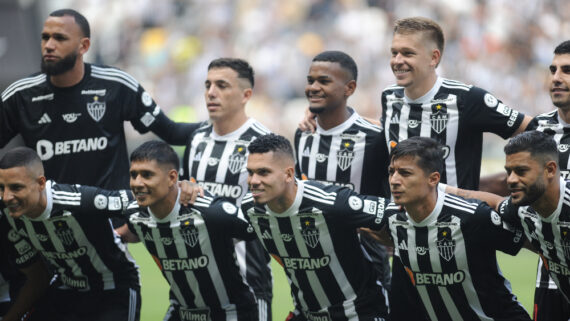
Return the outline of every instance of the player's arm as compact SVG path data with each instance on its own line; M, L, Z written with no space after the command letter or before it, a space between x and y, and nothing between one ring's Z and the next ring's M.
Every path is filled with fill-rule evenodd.
M16 127L15 127L17 123L18 117L14 117L8 108L8 103L4 103L0 98L0 148L4 147L4 146L10 142L12 138L18 134Z
M511 137L513 137L521 133L526 130L529 124L532 120L532 117L529 116L525 114L523 120L520 125Z
M186 145L189 141L191 134L197 129L204 125L204 122L190 123L173 122L165 113L161 111L157 117L154 123L150 126L150 130L163 140L169 144L174 145Z
M479 190L503 196L508 196L509 192L507 182L507 176L505 172L502 172L494 174L488 175L480 178Z
M492 209L498 210L501 202L505 200L505 198L501 196L492 193L480 191L467 190L452 186L447 185L440 183L440 185L445 185L445 192L449 194L453 194L461 197L467 199L475 199L480 200L487 203Z
M43 260L38 258L33 263L26 267L19 269L25 275L26 279L11 307L2 319L4 321L17 321L21 320L25 313L29 312L37 301L42 297L49 285L50 276Z
M316 128L316 118L317 114L313 113L308 109L310 108L305 108L304 118L299 122L298 127L301 131L306 131L315 132Z
M475 214L469 218L473 220L469 226L476 230L476 235L484 235L485 237L478 238L477 242L481 242L487 246L503 252L510 255L516 255L524 245L526 238L521 224L519 220L509 220L510 214L500 215L484 203L480 203L477 208Z
M194 204L198 196L204 197L204 192L203 188L196 183L187 180L183 180L178 182L178 186L180 189L180 194L179 201L181 205L187 206L190 204Z

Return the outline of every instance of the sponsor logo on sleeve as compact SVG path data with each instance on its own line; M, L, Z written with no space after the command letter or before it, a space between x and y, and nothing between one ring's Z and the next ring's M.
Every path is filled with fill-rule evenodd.
M489 93L486 93L484 97L484 101L486 105L490 108L492 108L496 107L498 103L498 99Z
M502 222L500 217L499 214L494 211L491 211L491 220L493 224L500 227Z
M356 211L360 210L363 206L363 204L362 200L358 197L353 195L348 198L348 204L350 208Z
M148 127L155 121L155 117L148 112L146 112L140 119L141 123L147 127Z
M112 197L112 196L108 198L108 210L113 211L121 210L122 209L122 205L121 198L119 197Z
M378 202L371 200L364 200L364 203L363 212L369 214L374 215L378 214L376 213L377 207Z
M228 202L224 202L222 205L223 208L226 213L230 214L234 214L238 211L237 210L236 206Z
M146 106L148 107L151 106L152 102L152 98L151 98L150 94L149 94L145 91L144 91L141 96L142 103Z

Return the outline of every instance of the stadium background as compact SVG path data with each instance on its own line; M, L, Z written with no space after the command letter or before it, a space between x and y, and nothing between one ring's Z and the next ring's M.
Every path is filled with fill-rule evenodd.
M10 83L39 69L41 28L47 14L57 8L70 7L82 12L90 22L92 30L92 46L85 60L119 67L133 75L171 117L179 121L194 121L207 119L203 91L207 65L212 59L222 56L233 56L247 59L256 71L254 95L246 111L272 130L291 138L306 105L304 94L305 77L312 57L323 50L343 50L354 58L359 68L358 89L348 102L361 114L374 118L380 115L380 91L394 81L389 67L391 27L394 20L402 17L419 15L433 18L441 24L446 37L446 47L437 73L442 76L478 85L492 92L510 106L532 116L553 109L547 91L548 66L551 62L553 49L559 43L570 38L570 2L563 0L319 0L162 0L158 1L144 0L0 0L0 91L6 88ZM143 320L161 320L167 305L167 287L148 255L140 246L132 246L132 251L142 267L143 283ZM501 256L501 266L512 282L514 290L526 307L531 311L536 257L525 250L515 258ZM483 173L501 171L503 140L489 134L485 137ZM276 280L274 306L275 320L282 320L291 306L288 285L279 267L274 268ZM151 138L151 134L141 136L127 125L127 135L130 149Z

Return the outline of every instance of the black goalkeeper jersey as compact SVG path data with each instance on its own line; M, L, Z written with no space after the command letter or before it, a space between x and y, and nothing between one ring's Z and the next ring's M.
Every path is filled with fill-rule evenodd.
M233 204L220 198L213 199L208 192L205 197L198 197L195 203L189 207L182 206L177 202L171 213L162 219L158 219L148 208L138 208L136 202L132 205L138 212L129 217L129 228L136 233L154 259L170 286L170 303L180 306L179 310L200 320L199 316L208 315L213 320L241 320L240 314L257 309L254 294L240 273L233 243L234 239L251 240L255 238L252 228ZM180 316L184 320L194 320L195 319Z
M175 136L183 124L175 124L168 119L144 88L130 75L115 68L85 63L85 75L79 83L71 87L61 88L52 85L47 74L37 74L15 82L5 89L1 96L0 105L0 146L5 146L16 134L21 134L26 146L36 150L43 162L47 178L62 183L91 185L111 189L128 188L129 184L128 171L129 167L123 122L130 121L136 130L143 134L151 130L171 144L183 144L193 129L197 128L197 124L186 128L187 133Z
M113 230L110 221L110 215L119 215L133 198L128 190L108 191L97 188L77 185L58 184L49 180L46 185L47 207L39 217L33 219L23 216L14 220L2 204L2 210L11 226L29 241L36 250L42 254L57 275L60 289L83 291L96 291L133 288L140 289L138 270L133 260L126 253L126 249L119 237Z
M364 257L356 231L358 227L380 228L386 200L372 196L361 196L347 188L310 181L297 181L298 187L295 201L289 209L282 213L275 213L266 206L255 205L250 193L244 198L241 208L252 225L258 238L270 254L281 263L289 280L296 309L304 314L308 320L368 320L386 318L387 312L382 304L385 300L380 285L376 282L377 276L371 262Z
M477 190L479 183L483 136L483 132L492 132L504 138L510 137L519 127L525 115L508 107L495 97L483 89L452 80L442 78L438 78L433 88L423 96L413 101L404 96L404 87L394 86L385 89L382 94L382 115L381 122L385 132L385 140L389 149L394 148L394 144L413 136L431 137L443 145L445 165L441 181L450 185L466 189Z

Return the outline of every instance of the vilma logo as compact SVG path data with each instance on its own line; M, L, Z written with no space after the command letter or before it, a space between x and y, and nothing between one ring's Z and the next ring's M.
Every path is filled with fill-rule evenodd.
M104 102L100 102L98 96L94 96L93 99L94 101L90 103L87 103L87 110L90 116L97 122L101 120L105 113L106 107L106 103Z

